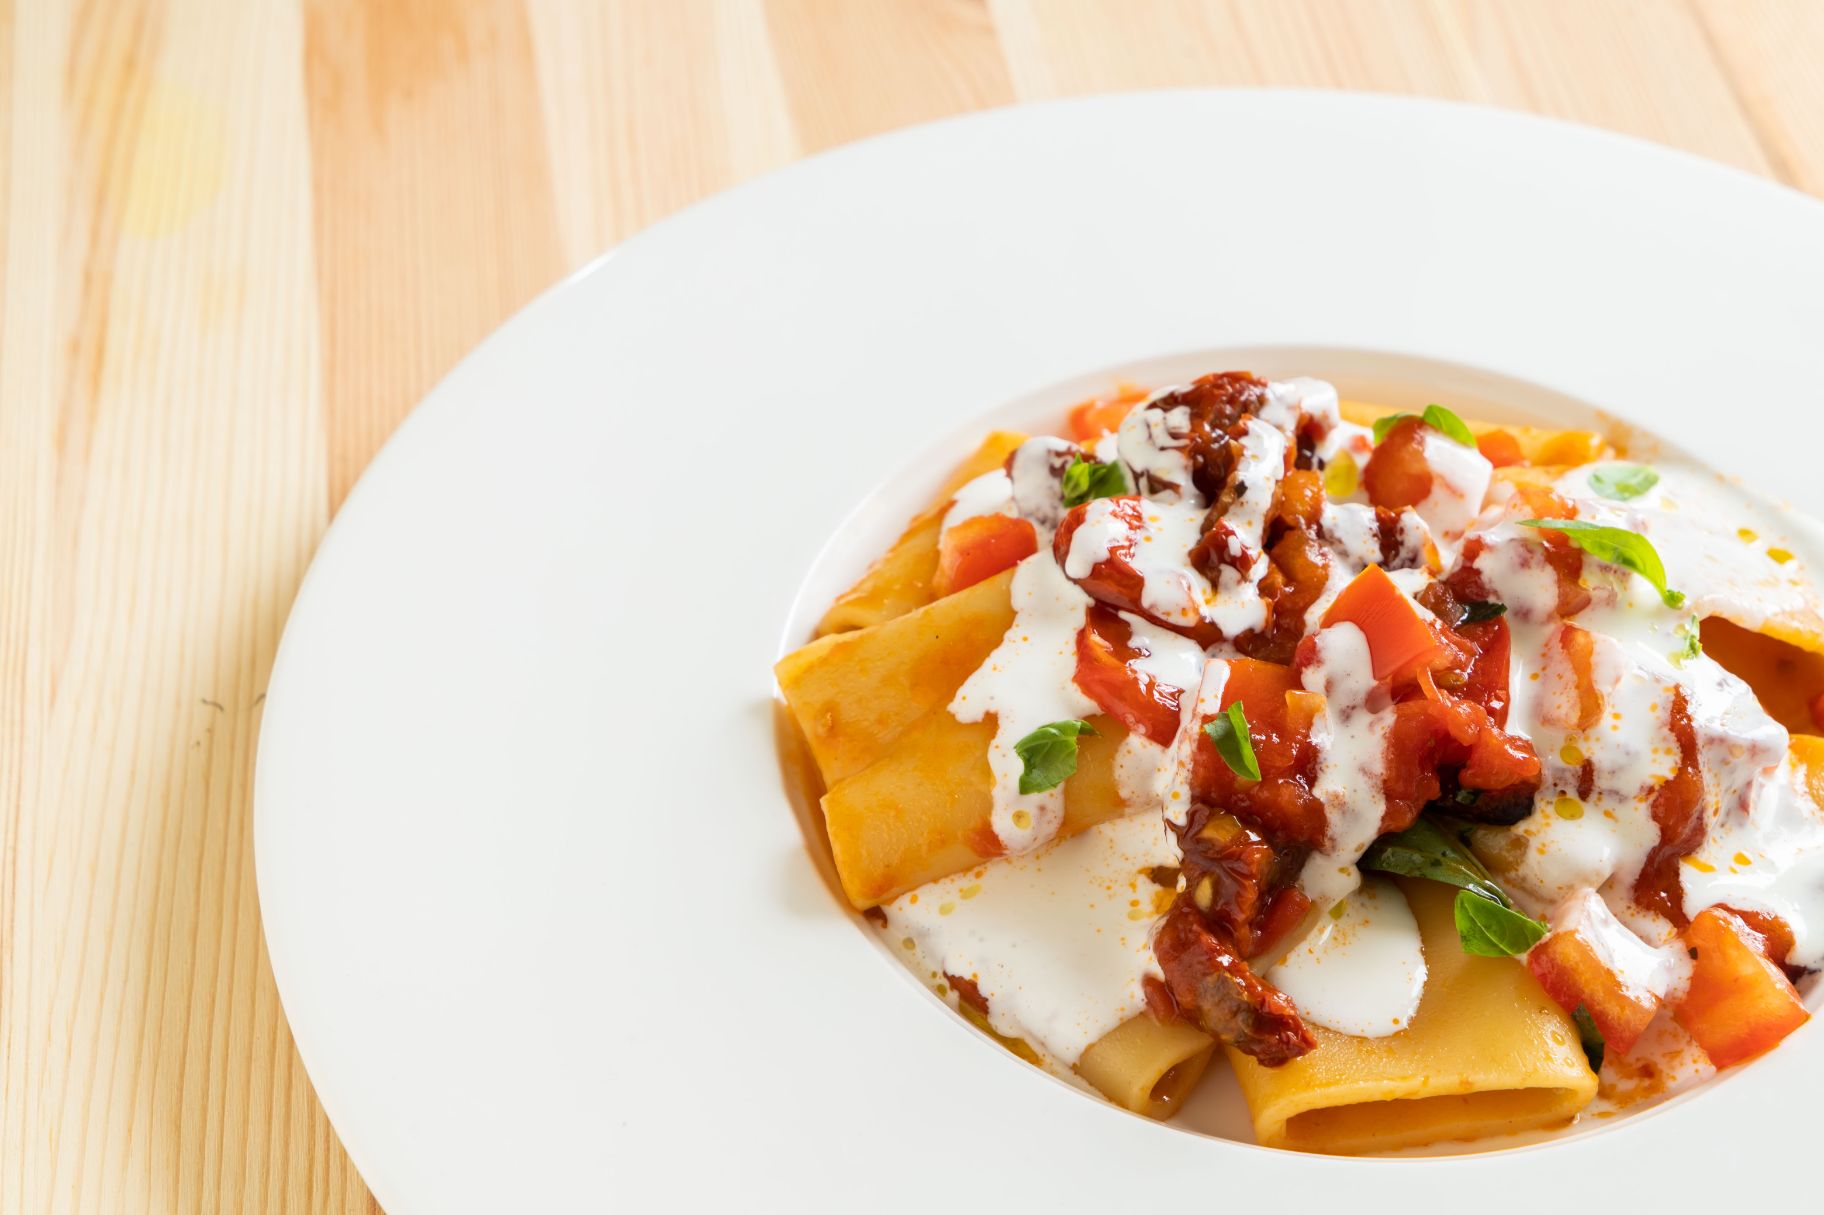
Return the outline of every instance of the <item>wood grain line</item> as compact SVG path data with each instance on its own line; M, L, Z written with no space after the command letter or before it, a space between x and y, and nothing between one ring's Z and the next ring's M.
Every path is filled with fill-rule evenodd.
M995 30L982 0L880 0L864 5L845 0L766 0L767 26L799 142L808 153L898 127L1013 101L1013 85Z
M525 11L516 0L447 4L439 0L323 0L305 8L305 63L328 414L332 504L338 505L383 439L441 375L509 313L559 276L564 267Z

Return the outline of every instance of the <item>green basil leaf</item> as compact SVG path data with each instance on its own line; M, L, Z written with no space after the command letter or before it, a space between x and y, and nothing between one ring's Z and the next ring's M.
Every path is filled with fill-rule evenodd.
M1580 1042L1592 1072L1600 1073L1606 1052L1606 1041L1585 1005L1579 1004L1572 1016L1579 1032Z
M1479 623L1496 619L1504 615L1507 610L1507 604L1497 601L1472 601L1462 604L1466 612L1462 623Z
M1248 721L1241 701L1237 700L1230 705L1226 711L1205 725L1204 730L1229 768L1238 776L1251 781L1260 781L1261 773L1251 743Z
M1461 418L1452 411L1441 405L1433 403L1426 406L1422 416L1423 421L1457 443L1473 449L1477 447L1475 437Z
M1651 468L1638 465L1614 465L1595 469L1589 474L1588 481L1592 489L1601 496L1619 501L1627 501L1641 496L1653 488L1659 481L1659 474Z
M1384 441L1390 431L1401 421L1416 415L1402 412L1386 415L1375 420L1372 426L1373 441L1377 444Z
M1693 660L1703 653L1699 621L1695 616L1680 625L1678 632L1684 644L1670 656L1674 663L1682 666L1685 662Z
M1519 520L1521 526L1564 533L1585 552L1599 560L1639 574L1651 584L1668 607L1678 608L1685 602L1685 594L1668 588L1665 568L1653 545L1643 536L1625 529L1595 524L1580 520L1544 519Z
M1019 785L1020 794L1028 794L1047 791L1060 785L1078 770L1078 736L1082 734L1095 735L1097 731L1086 722L1076 718L1043 725L1015 743L1014 750L1024 765Z
M1120 496L1130 492L1126 474L1122 466L1117 463L1101 464L1074 457L1062 476L1061 483L1064 507L1073 507L1095 499Z
M1472 955L1494 957L1510 957L1522 955L1547 934L1547 925L1468 889L1462 889L1455 900L1454 916L1463 950Z
M1398 875L1441 882L1475 894L1504 906L1512 906L1509 898L1470 851L1450 830L1431 815L1424 815L1403 831L1382 836L1369 846L1358 863L1361 868Z

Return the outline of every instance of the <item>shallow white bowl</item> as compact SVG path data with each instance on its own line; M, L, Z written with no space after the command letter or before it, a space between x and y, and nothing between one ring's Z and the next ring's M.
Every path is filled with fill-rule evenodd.
M1345 95L1220 91L1123 96L995 112L880 138L799 164L664 222L538 299L452 372L386 446L335 522L298 598L271 680L256 780L256 860L267 941L289 1021L318 1092L361 1173L391 1213L727 1205L886 1210L1013 1203L1017 1209L1081 1210L1277 1193L1373 1210L1453 1195L1474 1209L1773 1198L1812 1148L1811 1089L1824 1072L1824 1031L1808 1026L1772 1057L1651 1114L1536 1148L1452 1159L1347 1161L1281 1154L1144 1122L1050 1080L971 1032L888 958L827 891L778 776L770 666L994 411L1033 418L1125 370L1151 380L1230 365L1327 375L1358 394L1585 417L1598 408L1698 452L1768 495L1824 506L1815 470L1824 361L1824 205L1689 156L1563 124L1440 103ZM840 545L819 551L864 498Z

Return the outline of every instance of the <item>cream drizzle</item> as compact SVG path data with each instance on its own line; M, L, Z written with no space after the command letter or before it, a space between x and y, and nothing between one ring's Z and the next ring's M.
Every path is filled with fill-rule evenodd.
M1090 598L1064 575L1046 548L1021 561L1013 576L1011 596L1016 616L997 649L960 687L948 709L961 722L978 722L993 713L997 728L987 756L994 780L992 827L1007 854L1027 853L1054 838L1063 820L1064 786L1025 795L1018 790L1024 767L1014 745L1041 725L1089 716L1098 708L1075 684L1077 634L1083 625Z
M1367 640L1359 627L1344 621L1316 633L1316 658L1301 674L1305 689L1325 696L1325 709L1313 722L1311 738L1319 754L1313 792L1325 805L1329 832L1324 847L1311 855L1301 871L1299 885L1315 903L1326 906L1352 893L1361 881L1355 862L1379 833L1385 806L1383 789L1386 741L1393 717L1390 706L1370 708L1370 695L1376 685Z
M1418 924L1405 898L1394 884L1382 878L1368 878L1351 894L1334 906L1264 978L1293 999L1306 1020L1337 1032L1364 1038L1384 1038L1407 1028L1419 1007L1428 975Z
M1159 973L1150 946L1150 926L1170 892L1151 880L1153 867L1175 864L1175 854L1156 815L1144 814L1108 821L1025 856L1003 858L925 886L885 905L887 939L936 985L952 974L973 981L987 1000L989 1024L1003 1036L1022 1039L1044 1055L1067 1066L1075 1063L1089 1045L1144 1009L1143 978Z

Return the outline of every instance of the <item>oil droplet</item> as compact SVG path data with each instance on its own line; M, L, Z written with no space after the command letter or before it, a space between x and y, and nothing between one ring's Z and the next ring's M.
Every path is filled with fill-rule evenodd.
M1694 856L1687 856L1682 859L1682 863L1701 873L1715 873L1714 866Z
M939 905L938 912L940 916L947 916L953 913L957 905L953 902L947 901Z
M1767 553L1768 557L1778 564L1785 564L1794 560L1794 555L1788 550L1781 548L1768 548Z
M1023 832L1031 827L1033 821L1030 812L1022 809L1014 812L1012 816L1012 822L1015 827Z
M1560 795L1554 803L1554 811L1559 818L1569 821L1574 821L1582 818L1584 813L1583 803L1577 798L1567 795Z
M1733 858L1734 863L1739 866L1746 867L1751 866L1753 862L1745 853L1738 851Z
M907 951L912 951L916 948L914 939L910 937L904 937L901 942L901 947Z
M1333 905L1329 912L1330 917L1335 920L1340 920L1345 915L1347 899L1342 899Z
M1575 742L1567 741L1560 750L1560 760L1568 767L1580 767L1586 759L1584 754Z
M1131 910L1127 914L1127 918L1131 921L1137 922L1146 920L1150 917L1147 909L1136 908Z
M1753 543L1758 539L1758 535L1754 530L1744 527L1737 530L1737 534L1740 539L1747 543Z
M981 892L981 888L980 884L973 884L964 887L958 892L961 899L966 900L970 900L977 896Z

